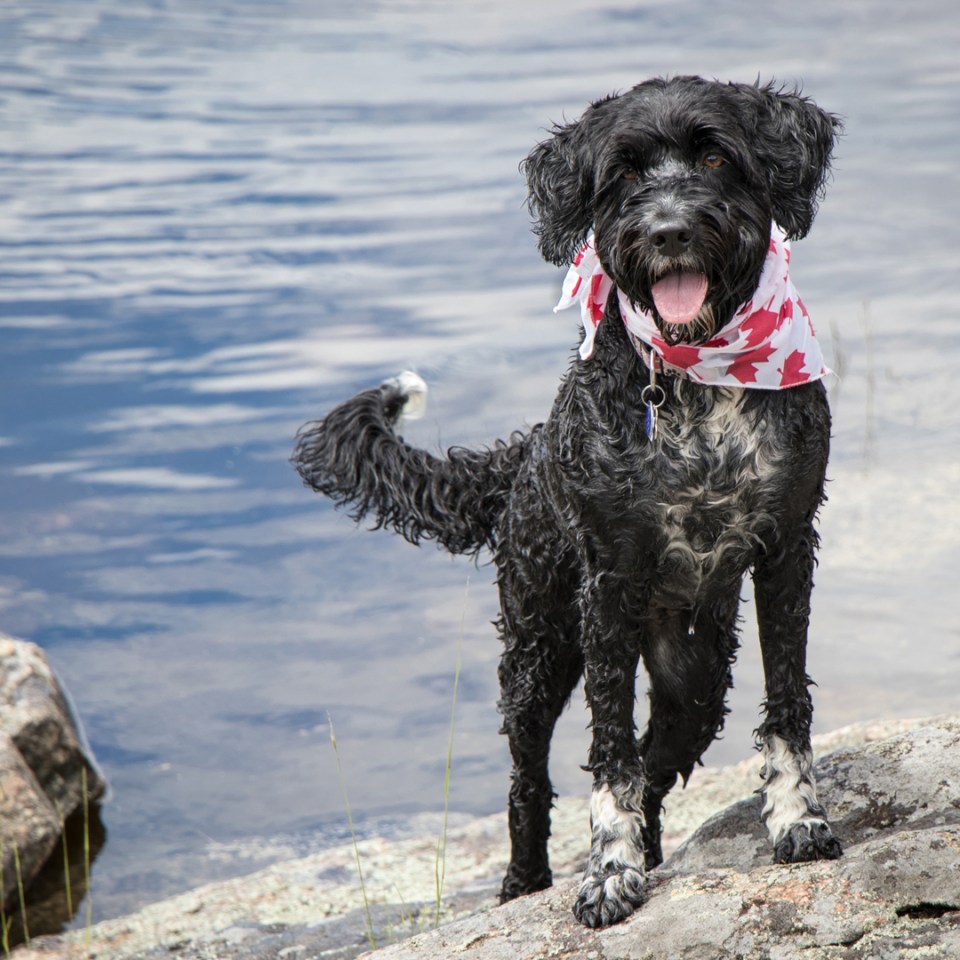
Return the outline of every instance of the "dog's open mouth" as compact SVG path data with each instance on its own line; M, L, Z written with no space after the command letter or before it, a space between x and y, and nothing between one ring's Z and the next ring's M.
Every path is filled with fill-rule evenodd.
M685 271L673 271L660 278L651 288L651 294L658 312L664 323L674 325L686 325L692 323L699 313L706 297L708 286L707 277L701 273Z

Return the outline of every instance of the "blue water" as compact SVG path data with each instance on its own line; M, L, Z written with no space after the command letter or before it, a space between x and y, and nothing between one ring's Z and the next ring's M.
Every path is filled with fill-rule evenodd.
M344 809L326 722L332 716L354 810L369 830L440 807L456 652L463 656L450 802L455 810L482 814L502 808L509 768L496 714L492 570L359 530L303 489L287 462L296 428L352 392L412 366L431 383L429 416L405 433L427 446L485 442L543 418L576 339L576 317L552 315L561 273L537 258L516 165L553 122L578 116L588 101L654 74L695 72L724 79L803 81L806 92L847 122L829 192L811 237L794 248L794 276L834 365L835 440L810 652L819 730L880 715L919 715L957 709L960 638L951 600L960 563L959 313L952 295L960 230L960 15L948 0L770 5L746 3L404 2L26 0L0 5L0 478L0 629L42 643L72 693L114 792L103 813L110 838L94 869L94 913L110 916L151 899L343 836ZM736 761L748 753L763 687L748 608L732 718L708 762ZM552 766L561 792L587 792L585 712L575 701L558 734Z

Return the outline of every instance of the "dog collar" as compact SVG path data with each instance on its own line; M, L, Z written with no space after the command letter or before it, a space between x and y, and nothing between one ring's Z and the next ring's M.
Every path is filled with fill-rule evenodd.
M669 344L663 339L653 317L630 302L622 291L617 291L622 318L646 365L656 364L661 372L672 373L706 385L778 390L821 379L829 374L807 311L789 277L790 245L781 228L772 222L770 244L756 292L724 327L703 344ZM595 335L614 284L599 262L592 230L568 271L555 313L578 303L585 333L578 352L583 361L592 355Z

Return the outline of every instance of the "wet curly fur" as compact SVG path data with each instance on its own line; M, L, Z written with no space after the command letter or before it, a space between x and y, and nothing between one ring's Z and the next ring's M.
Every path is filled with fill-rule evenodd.
M645 872L661 862L660 806L679 776L684 780L722 727L737 645L738 600L744 575L752 573L766 686L763 721L756 735L765 757L763 814L778 863L837 857L841 852L815 794L810 755L811 702L805 652L817 534L813 525L823 494L831 418L821 382L778 391L713 388L667 376L661 440L648 442L638 397L649 375L621 320L614 294L588 361L573 360L546 422L483 451L453 448L439 457L408 446L393 430L410 393L398 380L360 394L300 431L293 462L307 485L416 544L431 539L454 553L493 552L501 603L500 707L513 761L508 813L512 853L500 896L506 900L551 884L547 850L552 792L547 759L553 726L582 675L592 716L592 847L573 911L589 927L617 923L644 901ZM666 269L695 269L709 277L707 300L691 332L657 321L667 338L704 340L730 319L756 288L774 219L793 240L808 233L826 177L839 122L794 90L682 78L652 80L593 104L578 121L558 127L523 162L540 250L551 263L566 265L593 226L600 260L618 288L655 315L651 286ZM634 726L635 677L641 660L649 677L650 722L639 739Z

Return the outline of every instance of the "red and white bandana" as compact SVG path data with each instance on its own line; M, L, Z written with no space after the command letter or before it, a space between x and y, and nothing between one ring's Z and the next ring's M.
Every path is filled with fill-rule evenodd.
M715 336L701 344L668 344L662 337L652 316L634 306L622 292L618 291L622 317L630 333L660 360L659 367L708 385L776 390L818 380L829 374L805 307L789 277L790 245L780 227L773 222L768 252L755 294ZM567 273L555 312L579 303L585 335L578 352L584 361L592 355L595 335L613 285L599 261L591 232Z

